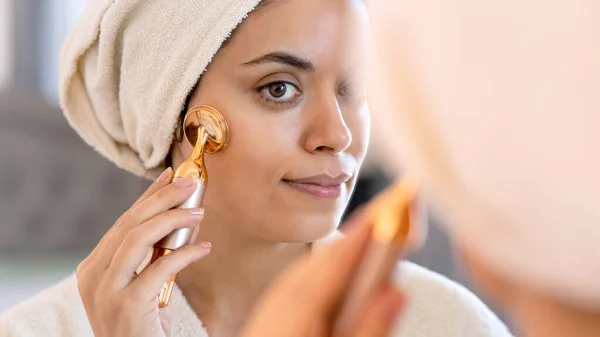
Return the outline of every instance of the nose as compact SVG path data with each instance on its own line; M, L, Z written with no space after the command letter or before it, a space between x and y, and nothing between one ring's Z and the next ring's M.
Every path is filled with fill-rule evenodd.
M342 152L348 148L352 141L352 134L346 123L335 94L331 92L331 95L324 95L320 97L315 97L312 103L304 108L308 108L307 115L310 120L304 136L304 147L307 152L312 153L317 153L321 152L335 154Z

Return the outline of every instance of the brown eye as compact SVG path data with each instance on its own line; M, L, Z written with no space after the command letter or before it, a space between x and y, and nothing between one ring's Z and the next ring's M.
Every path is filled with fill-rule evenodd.
M278 82L270 85L269 84L268 90L270 95L275 98L281 98L285 95L287 91L287 87L286 83L282 82Z
M259 88L258 92L262 98L268 102L272 103L283 104L291 104L295 102L302 94L297 87L293 84L288 82L282 81L277 81L265 85Z

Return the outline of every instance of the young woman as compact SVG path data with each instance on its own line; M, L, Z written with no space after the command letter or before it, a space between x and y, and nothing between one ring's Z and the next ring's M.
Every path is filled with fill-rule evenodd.
M191 153L191 146L177 137L183 122L179 114L197 105L208 104L220 110L229 124L232 138L224 151L206 156L209 183L202 210L171 210L189 197L195 188L186 180L171 184L172 170L166 169L149 189L118 221L77 269L78 273L0 318L1 335L112 336L234 336L240 331L255 303L272 280L292 261L334 238L337 225L351 195L369 140L369 116L365 98L364 63L367 49L368 19L362 0L298 0L261 2L244 0L217 1L211 0L149 1L126 1L90 2L80 22L65 45L62 56L62 105L70 122L86 141L122 168L154 179L166 160L175 168ZM396 336L509 336L504 326L477 298L459 285L413 264L404 263L402 281L408 291L410 306ZM152 245L175 228L198 226L196 242L164 257L137 277L135 271ZM179 275L173 301L167 310L158 310L156 296L162 284L176 271ZM318 274L311 282L319 282Z

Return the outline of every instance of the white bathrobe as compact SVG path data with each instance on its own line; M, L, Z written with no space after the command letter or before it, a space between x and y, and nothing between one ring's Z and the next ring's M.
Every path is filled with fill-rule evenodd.
M505 326L476 296L460 285L442 276L410 262L402 262L399 269L398 281L407 292L409 297L409 308L400 321L393 337L507 337L512 336ZM33 336L54 337L80 337L93 336L84 308L78 293L76 276L72 275L61 282L0 316L0 337L28 337ZM208 337L209 335L203 325L185 299L179 289L175 288L171 304L173 316L172 336L189 336Z

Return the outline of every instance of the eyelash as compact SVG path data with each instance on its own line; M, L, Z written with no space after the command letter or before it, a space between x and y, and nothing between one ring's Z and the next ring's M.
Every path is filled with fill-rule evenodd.
M302 93L298 87L292 83L287 81L275 81L266 84L257 88L256 92L260 99L266 103L275 105L280 106L293 105L302 94ZM291 86L297 92L292 99L283 101L277 99L269 98L265 92L266 91L268 92L269 87L277 84L283 84Z

